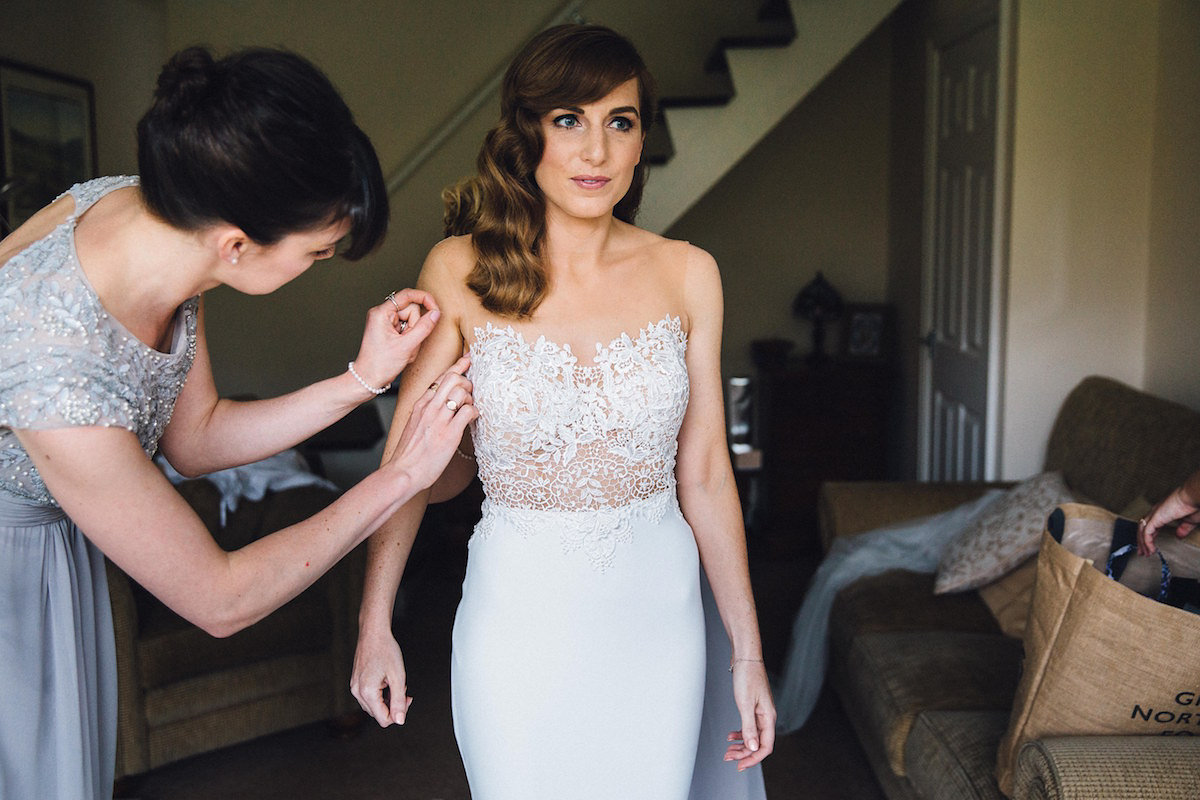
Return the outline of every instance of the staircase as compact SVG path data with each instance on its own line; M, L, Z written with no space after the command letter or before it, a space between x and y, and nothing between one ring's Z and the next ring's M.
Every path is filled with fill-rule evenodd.
M718 182L740 160L899 4L900 0L790 0L786 2L767 2L761 19L770 31L762 37L724 41L706 66L712 71L727 72L731 91L727 97L663 98L661 127L668 141L657 139L647 143L651 170L638 217L638 225L662 234Z
M652 168L638 215L638 225L663 234L779 122L899 4L901 0L764 0L754 32L721 40L705 63L703 89L693 94L666 96L660 101L660 114L646 144L645 157ZM405 162L388 177L388 192L395 195L447 141L466 133L473 113L494 103L503 71L497 72ZM586 0L569 0L546 20L546 25L586 18ZM441 187L460 176L452 175L440 181ZM476 143L482 134L475 131L469 138Z

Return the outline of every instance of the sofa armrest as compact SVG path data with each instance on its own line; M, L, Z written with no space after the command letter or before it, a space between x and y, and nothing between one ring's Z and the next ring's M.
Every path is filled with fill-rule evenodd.
M900 522L945 511L978 498L987 490L993 488L1010 489L1012 482L938 482L893 481L889 482L827 482L820 485L818 511L822 546L827 552L836 537L852 535Z
M1013 800L1061 800L1065 798L1087 798L1091 800L1156 800L1160 798L1200 798L1200 740L1193 737L1129 736L1070 736L1042 739L1026 743L1020 751L1014 777Z

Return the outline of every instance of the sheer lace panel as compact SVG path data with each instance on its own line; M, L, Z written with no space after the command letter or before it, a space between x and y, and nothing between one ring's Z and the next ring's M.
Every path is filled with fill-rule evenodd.
M598 344L593 365L581 365L569 347L540 338L531 344L510 326L475 328L470 374L479 415L473 433L481 480L491 505L538 511L592 511L639 505L667 492L674 498L674 471L678 432L689 400L685 357L687 340L678 317L668 317L643 329L635 338L625 333L605 346Z

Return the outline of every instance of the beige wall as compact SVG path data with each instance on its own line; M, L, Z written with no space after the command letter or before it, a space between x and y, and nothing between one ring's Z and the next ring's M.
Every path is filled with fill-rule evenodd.
M1115 0L1064 3L1022 2L1018 14L1011 229L1001 469L1003 478L1020 478L1036 472L1042 464L1045 444L1055 414L1066 393L1084 376L1101 373L1140 387L1143 379L1146 338L1146 288L1149 269L1151 175L1158 24L1157 3Z
M1153 144L1149 278L1147 296L1147 320L1145 366L1145 389L1200 409L1200 211L1200 4L1192 0L1163 0L1159 20L1159 55L1156 78L1157 92Z
M791 315L791 300L820 270L847 302L882 302L885 296L888 225L888 168L890 80L890 42L888 26L884 24L857 49L724 178L668 231L669 236L691 241L712 253L721 268L726 303L723 369L726 375L753 375L748 343L757 338L779 337L796 341L796 354L810 351L810 324Z
M1200 123L1195 99L1200 90L1200 5L1191 0L1076 0L1068 3L1018 2L1012 228L1004 375L1003 475L1016 478L1039 469L1052 416L1068 390L1086 374L1104 373L1200 408L1200 358L1195 331L1200 308L1196 282ZM111 173L135 169L133 126L148 102L154 76L167 51L199 40L223 49L248 43L292 46L317 61L343 90L391 170L559 4L545 0L516 5L494 0L455 4L368 2L185 0L6 0L0 56L91 80L96 86L100 172ZM671 231L712 251L721 265L727 292L725 372L750 373L747 342L762 336L786 336L807 347L808 328L789 314L790 298L820 268L850 301L900 301L902 320L916 314L911 238L894 228L913 216L894 213L914 198L894 192L908 156L889 154L889 104L903 77L889 63L891 44L882 30L854 54ZM210 332L221 391L270 394L343 369L357 345L364 309L392 288L413 282L423 254L440 233L440 187L470 169L479 137L495 112L488 106L396 196L392 234L384 251L365 263L324 265L267 299L217 292L209 293ZM621 27L644 24L641 7L622 10L620 0L595 0L588 15ZM676 85L687 80L673 72L682 55L657 66ZM654 47L630 31L648 53Z
M146 107L163 54L167 17L162 0L93 0L83 3L72 0L5 0L0 15L0 57L90 81L94 86L97 133L98 174L136 173L136 151L133 128Z
M168 50L202 42L221 52L248 45L284 46L316 62L338 87L378 151L385 176L397 169L447 117L453 114L493 72L507 62L514 48L561 5L555 0L535 0L518 4L497 0L473 0L469 3L425 3L366 0L336 4L321 0L256 0L252 2L169 0ZM222 287L206 295L208 333L218 388L223 393L277 394L339 372L356 353L367 307L381 302L388 291L414 284L425 252L441 238L441 188L471 170L479 141L497 112L492 104L469 121L393 198L389 236L380 250L356 264L339 260L323 263L268 297L250 297Z
M169 0L169 49L205 42L220 51L251 44L284 46L310 57L331 76L378 150L385 175L391 174L494 73L504 68L517 48L565 3L560 0L481 0L435 4L379 0L333 3L322 0ZM497 112L494 98L458 131L394 196L390 235L380 251L356 264L336 262L320 266L268 297L248 297L222 288L207 294L206 302L215 377L222 393L276 394L340 371L356 351L367 306L381 302L387 291L414 283L426 251L441 238L441 189L472 171L477 147ZM703 82L703 61L719 33L742 31L757 13L758 0L661 0L654 4L630 3L626 0L593 0L582 5L588 19L613 25L636 41L667 92ZM675 20L670 29L658 24L664 17Z

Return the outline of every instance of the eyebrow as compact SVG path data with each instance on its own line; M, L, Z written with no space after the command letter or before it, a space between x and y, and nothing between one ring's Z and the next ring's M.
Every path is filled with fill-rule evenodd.
M632 114L640 118L640 114L637 108L633 106L623 106L611 110L608 114L610 116L620 114ZM579 114L584 114L582 107L565 105L560 107L564 110Z

